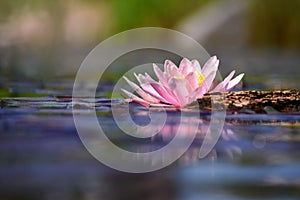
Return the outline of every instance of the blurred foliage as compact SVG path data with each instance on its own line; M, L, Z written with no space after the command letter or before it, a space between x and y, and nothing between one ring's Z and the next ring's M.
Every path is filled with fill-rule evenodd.
M114 31L118 32L121 31L132 28L144 26L158 26L163 27L170 28L174 27L179 20L188 15L192 14L195 10L213 0L191 0L187 1L177 0L153 0L149 1L133 0L126 1L122 0L111 0L114 10L115 18L115 24Z
M0 22L2 22L4 21L13 14L17 14L19 12L24 9L27 9L28 11L32 11L41 9L45 9L49 10L54 9L58 11L63 4L62 1L58 0L53 0L49 1L45 0L35 0L17 1L3 0L1 1L0 2Z
M100 7L105 4L112 13L111 18L107 23L112 23L113 30L110 32L117 32L140 26L159 26L171 28L175 25L178 20L190 14L201 6L212 0L190 0L183 3L181 0L163 0L165 1L157 0L146 1L136 0L69 0L65 1L57 0L34 0L18 1L2 0L0 3L0 22L6 21L9 16L25 9L31 12L40 9L45 10L52 13L52 17L58 16L62 18L65 11L66 5L80 3L93 5L95 7Z
M187 1L175 0L153 0L149 1L133 0L68 0L64 1L58 0L32 0L20 1L0 0L0 25L8 20L12 17L15 17L22 12L47 11L54 22L57 32L61 31L64 19L67 15L68 7L75 4L82 5L88 4L99 10L99 12L103 12L103 8L109 11L109 19L102 23L99 32L107 29L104 34L98 33L103 37L107 37L118 32L137 27L146 26L157 26L169 28L173 28L177 23L181 19L207 3L215 0L191 0ZM248 17L250 26L249 35L251 44L256 45L260 45L291 48L300 46L300 11L300 0L252 0L253 4L252 8ZM104 38L93 38L97 40Z
M300 48L300 0L253 0L253 5L249 17L249 22L250 28L249 32L250 38L250 43L254 46L262 46L280 48Z
M173 28L179 20L191 14L197 9L208 2L213 0L192 0L183 3L181 0L153 0L147 1L133 0L39 0L13 1L9 0L0 0L0 71L2 75L13 77L18 80L22 77L32 77L38 79L42 79L46 81L56 76L57 71L60 76L74 74L74 72L90 48L100 41L112 35L128 29L144 26L158 26L168 28Z
M203 6L209 3L223 0L191 0L187 1L177 0L151 0L147 1L137 0L28 0L24 1L0 0L0 75L15 80L28 77L38 80L42 79L46 81L58 76L63 77L73 76L84 57L98 42L112 35L128 29L146 26L153 26L169 28L175 28L179 21L187 17ZM250 0L253 4L248 16L249 23L244 26L249 28L246 32L249 37L249 43L255 47L263 47L284 49L289 48L300 48L300 0ZM106 75L109 80L113 80L116 76L116 72ZM220 37L221 41L225 39Z

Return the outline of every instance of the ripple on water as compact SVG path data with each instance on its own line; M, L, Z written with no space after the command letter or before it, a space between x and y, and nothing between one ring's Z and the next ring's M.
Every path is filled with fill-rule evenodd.
M51 198L64 199L79 197L86 199L91 196L100 199L118 199L122 197L130 199L152 197L156 199L197 199L201 198L228 199L263 199L270 198L299 199L300 177L300 115L296 113L260 114L227 114L223 131L217 145L205 159L199 159L199 150L210 121L210 111L200 111L200 117L184 124L187 131L190 123L200 123L197 136L190 148L180 159L170 166L160 171L148 174L132 175L111 170L95 160L86 150L79 139L74 125L72 108L79 115L88 122L95 107L98 120L106 134L114 143L127 150L142 152L154 151L169 143L178 129L178 123L181 114L177 109L166 108L168 118L163 129L153 137L145 139L136 139L131 136L122 133L114 121L111 110L111 104L115 105L118 113L122 115L126 106L123 100L117 99L98 98L94 100L83 98L73 104L70 96L50 96L44 97L20 97L2 99L0 113L0 198L15 199L19 197L31 199L47 199ZM129 108L133 120L142 125L149 123L149 109L132 104ZM199 112L192 109L186 109L180 112L192 113ZM161 107L150 111L159 114ZM189 132L185 131L182 137L189 137ZM153 123L153 129L158 128Z

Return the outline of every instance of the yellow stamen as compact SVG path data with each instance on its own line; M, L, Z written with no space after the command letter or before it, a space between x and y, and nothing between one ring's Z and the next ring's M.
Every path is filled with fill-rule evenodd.
M184 75L179 75L181 76L174 76L175 79L183 80L185 78Z
M203 74L198 74L198 86L200 86L203 82L205 78Z

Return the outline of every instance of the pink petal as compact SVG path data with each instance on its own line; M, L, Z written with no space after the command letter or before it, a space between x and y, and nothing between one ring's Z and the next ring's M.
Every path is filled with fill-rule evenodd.
M150 82L158 82L156 81L147 73L145 73L145 76L149 83Z
M126 78L128 77L123 76L125 77L123 77L130 86L145 100L152 103L156 103L160 102L160 101L144 91L137 85L128 79Z
M148 80L144 75L140 74L136 75L135 72L134 74L140 85L145 84L150 82Z
M202 98L205 93L207 92L205 87L201 87L201 86L199 87L193 92L188 96L189 100L189 103L191 103L195 101L199 98Z
M183 76L180 72L176 65L172 62L168 60L166 60L165 63L165 72L164 74L166 78L166 80L167 82L170 78L175 77L181 77ZM165 82L162 84L166 87L168 87L166 82Z
M142 74L138 74L138 76L134 71L134 76L135 76L139 83L140 85L142 83L141 79L143 78L140 78L140 75Z
M186 58L183 58L181 62L180 63L179 68L179 72L184 75L186 75L195 70L193 69L191 61Z
M164 71L169 74L170 74L169 69L170 67L175 68L173 67L177 68L177 67L172 61L168 60L166 60L164 64Z
M164 107L171 107L174 105L159 103L161 104L158 103L156 104L150 104L150 106Z
M234 75L235 74L235 70L233 70L228 76L213 89L212 92L225 92L228 84Z
M202 70L202 74L205 76L207 76L214 71L216 72L218 69L219 61L216 56L214 56L210 58L204 65Z
M202 84L201 83L201 87L204 87L207 93L210 89L212 84L214 79L215 79L216 73L216 71L212 71L208 76L206 76Z
M150 83L151 85L159 94L161 96L164 98L164 102L167 103L171 104L175 106L179 106L180 105L177 100L175 96L172 93L172 91L158 83L152 82L154 83Z
M142 106L149 107L150 105L150 103L144 100L129 92L127 90L121 89L128 97L132 99L132 101L136 102L142 105Z
M228 92L230 90L240 82L244 75L244 73L243 73L239 75L229 82L228 85L226 89Z
M182 75L179 71L177 67L178 66L171 65L170 64L168 68L167 66L167 74L173 77L176 76L176 77L180 77Z
M199 78L195 72L192 72L188 74L185 78L189 84L190 87L189 92L191 92L195 90L198 86L198 82L200 80L198 80Z
M152 79L149 75L146 77L141 74L140 74L137 76L136 77L139 82L142 89L157 99L161 101L166 102L166 100L159 94L158 93L151 85L149 82L154 83L158 83Z
M162 95L158 93L152 85L153 84L148 83L150 84L144 84L142 85L144 90L150 94L161 102L170 103L162 96L160 96Z
M153 69L158 79L162 84L166 84L167 82L166 78L164 74L156 64L153 64Z
M192 67L195 69L193 70L201 74L201 68L200 63L196 60L195 59L191 61L192 65Z
M181 79L171 78L169 82L169 86L170 88L176 96L178 101L180 105L180 107L184 107L188 102L188 93L189 95L186 85L187 83L185 79Z
M179 104L178 103L171 91L169 90L168 86L164 86L163 84L159 83L154 80L146 73L145 74L145 78L147 82L145 84L141 84L143 85L143 89L156 98L163 102L168 103L175 105Z

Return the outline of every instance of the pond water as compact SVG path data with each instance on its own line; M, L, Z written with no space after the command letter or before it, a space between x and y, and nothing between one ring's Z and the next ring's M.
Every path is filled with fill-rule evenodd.
M161 170L149 173L137 174L124 173L110 168L102 164L87 151L78 136L73 119L71 97L72 83L57 82L49 85L43 85L32 83L16 83L5 85L1 92L10 94L12 97L1 100L0 119L0 198L8 200L13 199L85 199L105 199L109 200L120 199L215 199L300 199L300 113L242 114L227 114L224 126L220 139L212 151L204 158L199 159L199 151L207 128L210 121L210 113L206 111L201 112L199 117L190 123L200 123L197 135L191 146L176 162ZM178 127L179 111L168 109L167 114L167 120L164 129L151 138L138 140L122 133L114 121L111 110L111 104L118 105L122 112L123 100L119 99L110 100L103 98L107 91L112 91L108 85L98 89L96 104L97 118L106 134L114 143L134 152L144 152L156 150L169 143L173 138ZM149 110L134 104L130 106L132 119L138 123L146 125L149 120ZM82 100L81 104L75 109L82 114L82 120L89 121L92 108L89 100ZM189 137L189 124L185 124L187 130L182 133L185 137ZM194 109L184 109L181 113L193 113ZM34 95L39 97L23 97Z

